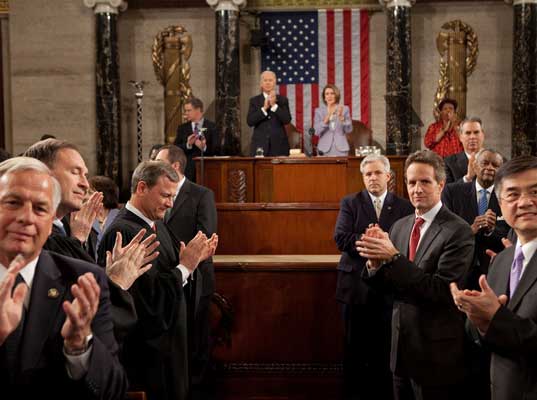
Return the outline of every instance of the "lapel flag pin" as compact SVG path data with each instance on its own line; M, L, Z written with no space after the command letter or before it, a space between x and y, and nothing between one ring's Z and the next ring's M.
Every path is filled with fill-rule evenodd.
M58 297L59 295L59 291L55 288L50 288L47 293L48 297L54 299Z

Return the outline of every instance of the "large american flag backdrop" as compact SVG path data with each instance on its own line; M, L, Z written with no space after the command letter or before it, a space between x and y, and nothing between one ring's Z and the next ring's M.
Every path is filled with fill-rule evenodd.
M267 45L262 47L261 58L262 70L270 70L275 72L277 76L278 92L289 99L292 122L300 133L306 131L313 126L314 109L320 105L322 88L327 84L335 84L341 91L341 103L349 106L352 119L361 121L369 127L370 109L369 59L369 17L367 11L353 10L321 10L313 12L269 12L261 14L261 25L263 33L267 39Z

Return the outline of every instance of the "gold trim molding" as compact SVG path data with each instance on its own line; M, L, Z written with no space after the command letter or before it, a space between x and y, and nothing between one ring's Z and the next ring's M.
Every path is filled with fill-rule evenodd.
M373 9L377 10L381 9L378 0L247 0L247 9L301 9L324 8L332 8L336 7L341 8L354 8Z
M9 0L0 0L0 14L5 14L9 13Z

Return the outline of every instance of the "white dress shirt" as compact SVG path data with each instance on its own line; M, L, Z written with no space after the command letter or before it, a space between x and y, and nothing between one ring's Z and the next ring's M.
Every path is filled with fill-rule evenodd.
M528 242L523 245L518 240L515 244L515 255L516 253L516 248L520 247L521 245L524 256L524 257L521 274L520 277L522 278L523 274L526 269L526 267L533 256L537 249L537 238L536 238L531 241Z
M416 248L416 252L417 252L421 243L423 237L433 221L440 210L442 206L442 202L440 200L435 206L425 213L419 216L416 210L416 218L420 217L426 221L422 224L420 231L420 239Z
M380 209L382 210L386 196L387 196L387 189L384 193L379 196L378 197L369 192L368 193L369 197L370 197L373 204L373 205L375 204L375 200L378 199L380 200Z

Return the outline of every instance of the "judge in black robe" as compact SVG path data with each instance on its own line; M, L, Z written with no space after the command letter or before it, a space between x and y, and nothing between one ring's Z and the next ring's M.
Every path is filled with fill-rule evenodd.
M138 279L129 290L134 299L138 320L136 326L125 339L122 359L133 389L140 388L148 393L148 399L171 400L179 400L187 398L188 388L188 370L186 308L183 291L183 280L181 272L177 267L179 263L178 249L174 245L165 225L160 220L155 222L157 239L161 243L158 248L159 256L152 262L153 267ZM100 265L105 264L107 250L111 251L114 245L117 232L121 232L124 241L128 242L143 228L147 229L146 237L153 233L152 227L136 214L124 208L120 212L101 240L98 252Z

